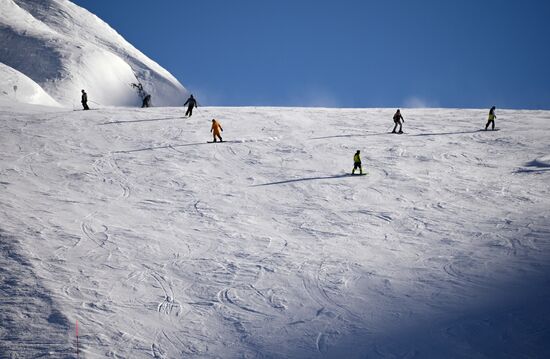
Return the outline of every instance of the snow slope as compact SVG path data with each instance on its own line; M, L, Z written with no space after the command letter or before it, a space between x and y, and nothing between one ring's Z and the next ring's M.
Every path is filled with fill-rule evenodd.
M112 109L76 112L4 103L0 108L0 211L3 217L0 226L0 358L76 357L75 322L79 323L80 358L545 358L550 356L549 263L550 247L549 145L550 111L498 111L498 132L482 132L487 110L429 109L403 110L405 135L388 135L393 109L201 108L192 118L182 119L182 108ZM219 118L227 144L208 144L210 119ZM348 177L355 149L361 149L368 176Z
M0 64L0 77L2 80L0 83L0 98L6 101L16 101L31 104L39 104L57 107L62 107L41 88L41 87L28 77L16 70L1 63Z
M0 62L17 70L33 80L58 102L66 106L72 106L80 102L80 90L84 88L88 92L90 100L102 105L133 106L141 103L137 93L129 84L140 81L147 92L151 94L155 105L181 105L188 94L186 90L171 74L131 45L104 22L86 10L66 0L45 0L37 1L15 0L0 0Z

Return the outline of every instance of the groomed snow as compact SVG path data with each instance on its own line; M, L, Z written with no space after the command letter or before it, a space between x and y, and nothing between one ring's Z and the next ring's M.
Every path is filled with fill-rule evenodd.
M0 227L0 358L76 357L75 322L79 323L80 358L544 358L550 356L549 263L550 247L549 144L550 111L498 111L497 132L482 131L488 110L432 109L403 109L405 135L388 135L394 109L198 108L193 117L183 119L184 108L121 109L111 108L79 112L4 103L0 107L0 210L3 218ZM208 144L211 118L220 119L226 144ZM360 148L367 177L349 177L355 150Z

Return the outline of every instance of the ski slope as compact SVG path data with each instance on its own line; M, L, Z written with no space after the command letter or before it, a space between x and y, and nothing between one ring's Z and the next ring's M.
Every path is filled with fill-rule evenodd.
M485 125L487 110L439 109L403 109L405 135L388 134L394 109L244 108L200 107L192 118L183 118L184 108L104 108L89 112L2 103L0 110L0 209L2 217L0 228L0 358L76 357L75 321L79 321L79 358L545 358L550 356L549 264L550 246L550 111L497 110L497 132L478 131ZM221 121L225 143L208 144L211 118ZM360 149L367 176L350 177L355 150Z

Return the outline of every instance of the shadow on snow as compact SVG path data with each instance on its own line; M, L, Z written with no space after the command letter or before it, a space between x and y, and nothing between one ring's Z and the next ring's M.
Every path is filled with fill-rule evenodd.
M528 223L529 232L520 234L515 231L504 234L503 240L516 242L521 249L517 252L505 246L494 246L494 256L515 260L514 271L500 272L510 264L502 262L502 267L491 268L480 262L472 268L469 251L451 253L442 259L437 255L440 271L415 275L412 280L403 281L397 276L380 275L365 268L356 274L356 280L349 283L364 295L352 298L323 289L334 284L327 276L328 282L318 283L319 289L324 291L323 302L317 302L322 311L331 312L332 325L322 326L313 319L291 322L287 326L300 325L300 333L310 333L311 342L297 346L281 346L276 335L266 342L250 336L245 343L262 358L265 351L272 351L268 357L305 358L458 358L550 358L550 308L547 304L550 300L550 224L547 220L547 214L535 215L525 214L526 219L518 218L519 222ZM522 245L523 240L536 246ZM481 246L493 244L488 242L477 244Z
M550 171L550 163L549 163L536 159L534 160L529 162L525 164L525 167L532 167L530 168L521 168L515 171L514 173L541 173L545 172Z
M184 119L183 115L178 117L170 117L164 118L146 119L136 120L122 121L118 121L106 122L99 124L102 125L121 124L132 123L151 122L159 121L163 121L179 119Z
M423 133L411 135L412 136L427 136L446 135L451 135L468 134L472 134L480 132L485 132L487 131L481 129L481 130L460 131L458 132L451 132L431 133ZM486 132L493 132L490 130Z
M353 175L349 174L338 174L340 175L323 176L309 177L293 179L279 181L260 184L257 184L250 187L257 187L275 185L293 183L298 182L309 181L318 180L335 179L347 177L353 177Z
M318 137L310 138L310 140L328 139L331 138L342 138L359 137L376 136L389 134L386 132L382 132L384 133L378 133L358 134L347 134L337 135Z
M75 358L73 343L70 342L72 327L66 316L56 308L60 307L54 301L48 290L40 283L40 279L36 274L32 265L20 252L17 247L18 241L0 229L0 358L36 358L46 356L60 358Z
M301 322L304 332L318 332L317 341L318 358L518 358L550 358L550 309L547 304L550 299L550 277L548 273L519 273L515 278L509 278L493 282L488 279L487 286L483 287L473 284L466 278L441 278L452 282L455 287L459 286L463 292L455 293L464 296L464 300L445 303L438 299L440 295L452 295L452 290L447 293L426 293L418 299L426 298L425 307L433 309L425 311L415 309L416 305L423 307L417 301L403 307L400 299L383 293L376 299L377 293L371 289L373 298L366 298L364 303L385 303L374 307L355 305L348 306L344 298L329 310L334 310L352 325L343 330L323 331L316 328L314 322ZM313 357L307 348L297 347L278 348L273 357ZM365 280L357 285L371 286L381 279L369 272L362 275ZM339 312L341 308L348 308L350 313L362 313L356 318L346 318L346 312ZM264 349L251 338L251 347L261 353ZM542 238L550 233L546 230L538 234ZM413 286L424 282L420 277ZM541 264L548 262L546 257ZM274 342L269 347L276 347Z
M176 145L171 145L155 146L131 150L119 151L113 151L113 153L132 153L136 152L149 151L163 149L171 149L175 150L175 148L179 147L194 146L211 144L207 142L200 142L198 143L192 143Z

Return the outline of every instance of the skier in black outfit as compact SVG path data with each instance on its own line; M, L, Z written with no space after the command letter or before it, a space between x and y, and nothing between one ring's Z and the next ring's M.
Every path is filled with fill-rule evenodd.
M485 130L487 130L489 125L492 124L492 130L495 130L495 121L494 121L496 118L495 111L496 107L494 106L490 109L488 117L488 121L485 127Z
M87 104L87 94L84 89L81 90L82 94L81 101L84 110L89 110L89 108Z
M150 107L151 105L151 96L152 95L148 94L143 98L142 104L142 108L146 107Z
M402 128L402 121L404 124L404 120L400 112L400 109L397 109L396 113L394 114L393 118L395 125L393 129L392 133L397 133L402 134L403 133ZM399 131L397 132L396 131L398 124L399 126Z
M189 99L184 103L184 107L185 105L189 105L188 106L185 116L191 117L192 116L192 112L194 107L198 107L198 104L192 94Z

